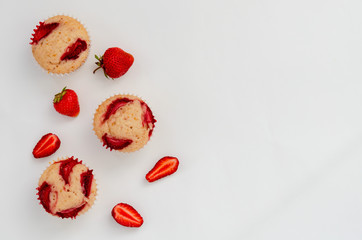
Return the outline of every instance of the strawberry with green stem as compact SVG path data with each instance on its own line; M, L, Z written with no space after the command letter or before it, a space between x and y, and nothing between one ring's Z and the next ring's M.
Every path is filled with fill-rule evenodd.
M118 78L124 75L129 69L132 65L134 61L134 59L132 55L128 53L117 47L112 47L114 48L109 48L105 51L104 55L99 57L100 56L95 55L95 58L99 61L95 63L98 67L92 72L95 73L98 69L102 68L104 72L104 74L107 78L109 77L113 79Z
M72 90L65 87L64 87L60 93L56 94L54 98L53 103L55 110L61 114L72 117L77 117L80 111L80 108L77 94Z

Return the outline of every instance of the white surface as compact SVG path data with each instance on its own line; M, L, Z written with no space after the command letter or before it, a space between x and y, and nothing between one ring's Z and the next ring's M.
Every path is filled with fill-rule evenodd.
M173 1L160 0L148 1L71 1L0 1L1 48L1 86L0 105L1 119L1 160L0 239L93 239L275 239L279 240L316 239L362 239L362 234L362 113L362 32L362 1L316 0L297 1L293 0L221 1L199 0ZM98 199L92 209L74 221L58 219L47 214L38 203L35 195L38 178L51 160L58 157L72 155L84 160L94 170L99 187ZM95 109L106 97L118 93L133 93L143 97L153 110L158 121L151 142L139 152L130 154L117 154L103 148L92 131L92 120ZM58 13L66 13L78 18L85 23L92 37L92 46L89 58L79 70L66 77L54 77L45 73L34 63L29 44L32 30L39 21ZM93 76L92 71L95 67L93 56L117 45L135 56L135 63L125 76L114 81L105 79L100 71ZM52 107L52 96L66 86L78 92L82 113L74 119L59 115ZM135 207L144 217L144 225L138 229L125 228L114 222L110 214L112 207L119 202L126 202ZM173 175L150 185L143 177L158 159L166 155L178 156L181 168ZM39 138L47 132L57 133L62 142L61 147L53 156L43 159L33 159L31 152Z

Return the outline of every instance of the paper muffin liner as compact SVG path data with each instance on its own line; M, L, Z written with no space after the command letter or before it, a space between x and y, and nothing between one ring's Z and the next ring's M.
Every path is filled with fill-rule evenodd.
M84 60L79 67L69 72L65 73L56 73L50 72L43 68L36 60L34 56L32 58L34 63L44 72L52 76L58 77L60 78L70 76L68 75L82 67L85 63L89 56L91 51L92 41L90 33L88 29L88 28L84 22L80 20L76 17L71 14L59 13L58 14L48 15L48 17L41 21L40 22L43 22L50 18L57 16L65 16L70 17L76 20L81 24L82 24L86 31L88 35L89 40L88 51L88 55ZM36 25L36 26L33 31L36 29L39 23L39 22Z
M147 101L144 100L144 98L136 94L128 93L118 93L120 94L115 94L110 96L106 98L99 104L98 105L93 115L92 128L95 135L103 147L105 149L109 150L109 151L121 154L130 154L138 151L145 148L145 146L148 146L152 139L155 134L155 132L154 130L156 127L157 120L154 113L153 108L151 108ZM140 148L134 151L128 152L126 152L118 150L114 150L109 148L105 146L104 145L103 141L100 139L96 133L95 128L94 121L95 123L95 115L100 106L107 100L118 95L128 96L132 96L138 98L148 105L147 106L151 109L152 113L153 116L156 121L153 128L152 134L149 138L147 142Z
M34 189L36 190L36 196L38 196L37 200L39 201L39 205L41 205L44 210L49 214L55 217L57 217L61 219L69 219L74 220L85 213L91 209L97 200L98 194L98 190L99 188L96 179L96 175L93 170L94 169L89 168L83 161L78 159L73 156L69 157L58 157L57 160L50 161L48 166L45 167L41 173L38 180L38 187ZM53 164L59 161L65 160L71 158L72 158L81 164L88 168L88 170L92 170L93 178L92 182L93 181L95 185L95 195L93 200L88 202L89 203L86 209L83 209L77 213L78 214L74 217L63 218L61 217L48 212L46 210L42 204L40 200L39 192L39 181L42 176L47 169Z

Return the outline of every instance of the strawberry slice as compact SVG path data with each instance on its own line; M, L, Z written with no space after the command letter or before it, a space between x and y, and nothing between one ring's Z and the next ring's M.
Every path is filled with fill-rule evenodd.
M115 114L118 109L122 107L131 102L133 102L133 100L126 98L120 98L122 99L117 99L112 102L108 107L103 119L102 123L103 123L109 119L111 115Z
M69 45L64 54L62 55L60 59L61 61L66 60L74 60L78 58L81 52L85 51L87 48L87 42L79 38L73 44Z
M32 153L35 158L41 158L49 156L58 150L59 147L61 142L57 135L50 133L48 133L41 138L34 148Z
M140 227L143 223L143 219L141 215L131 206L125 203L118 203L112 210L112 215L116 222L120 224L121 225L128 227Z
M69 178L70 174L72 171L74 166L81 163L82 162L78 162L78 160L71 157L66 160L60 161L59 174L63 179L65 182L65 184L69 184Z
M89 170L86 172L82 173L80 177L81 177L80 180L82 188L83 194L88 198L91 192L91 188L93 179L93 170Z
M143 126L147 126L148 129L150 129L149 134L149 138L151 137L155 124L157 121L154 117L152 112L148 105L144 102L142 100L141 105L141 106L143 113L143 123L142 121Z
M177 171L179 163L178 159L175 157L167 156L160 159L151 170L147 173L146 178L148 182L153 182L159 179L167 176L172 174Z
M42 39L48 36L53 30L59 26L59 23L55 22L53 23L49 23L45 24L44 22L39 22L39 25L36 26L36 29L34 29L34 34L31 35L34 36L30 39L33 41L29 44L33 45L36 44Z
M74 218L72 219L76 218L76 217L81 210L86 206L86 203L83 204L79 207L67 209L56 213L56 215L57 215L62 218Z
M38 192L39 199L41 204L42 204L44 208L47 212L51 213L50 206L50 198L49 198L51 191L52 186L48 184L48 183L44 181L41 186L37 188Z
M105 133L102 137L103 142L103 146L106 146L107 149L109 146L110 150L116 149L114 150L120 150L127 147L128 146L134 141L130 139L120 139L110 136L109 137L107 133Z

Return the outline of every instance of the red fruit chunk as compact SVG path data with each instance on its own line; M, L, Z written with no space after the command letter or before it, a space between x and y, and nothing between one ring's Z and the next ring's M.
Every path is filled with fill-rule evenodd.
M81 207L67 209L56 213L56 215L57 215L62 218L75 218L81 210L85 207L86 203L84 203L84 204L80 206Z
M69 45L65 52L61 57L61 61L66 60L74 60L78 58L81 52L85 51L87 49L87 45L86 41L82 40L83 39L78 38L74 44Z
M50 208L50 199L51 185L50 186L47 182L43 182L41 186L37 188L38 192L38 194L40 202L44 208L47 212L51 213Z
M118 203L112 210L112 215L116 222L124 226L129 227L140 227L143 223L143 219L141 215L131 206L125 203Z
M143 119L142 117L143 122L143 126L145 126L146 125L148 129L150 129L149 133L149 137L151 137L153 130L153 129L155 125L156 119L155 119L151 110L146 103L142 102L141 101L141 105L143 112Z
M80 162L79 162L72 157L66 160L60 161L61 165L60 164L59 174L61 175L65 182L65 184L69 184L69 176L72 171L73 167L78 164L80 164Z
M38 141L38 142L34 148L32 153L35 158L39 158L46 157L52 154L57 151L60 146L61 141L59 139L56 134L49 133L45 135Z
M106 113L104 114L103 123L107 120L108 120L111 115L112 115L120 108L131 102L133 102L133 100L126 98L120 98L122 99L118 99L114 100L110 105L109 103Z
M30 43L31 45L36 44L42 39L48 36L55 28L59 26L59 23L55 22L54 23L44 24L44 22L39 22L39 25L36 26L36 29L34 29L34 34L32 34L33 37L31 38L32 42Z
M85 197L89 197L91 189L93 179L93 175L92 171L94 170L89 170L86 172L82 173L80 177L82 178L80 180L81 184L83 193Z
M147 181L152 182L153 182L159 179L167 176L172 174L177 171L179 163L178 158L174 157L167 156L160 159L151 170L147 173L146 177Z
M133 141L130 139L120 139L109 136L108 135L106 132L102 137L103 143L103 145L110 148L110 150L116 149L114 150L120 150L126 147L132 143Z

